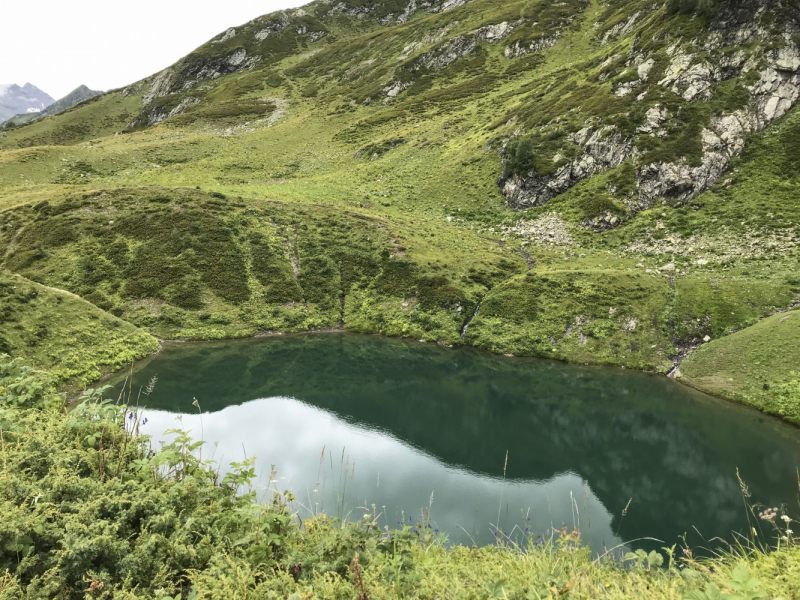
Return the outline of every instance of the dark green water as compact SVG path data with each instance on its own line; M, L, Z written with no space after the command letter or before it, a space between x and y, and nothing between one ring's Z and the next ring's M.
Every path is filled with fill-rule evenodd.
M596 551L648 535L672 544L686 531L692 545L705 545L694 527L708 540L748 528L736 471L737 467L753 494L749 501L797 509L800 431L742 407L707 397L665 378L624 370L582 368L551 361L493 356L468 349L447 351L431 345L369 336L328 334L269 338L247 341L172 345L134 371L134 391L156 374L159 382L147 400L147 432L156 435L176 425L176 413L183 413L182 424L209 443L205 449L223 464L256 454L263 488L272 464L277 467L279 488L293 490L302 504L300 515L316 510L359 518L374 504L385 513L380 522L395 527L402 519L415 521L433 498L431 513L435 526L456 542L483 544L494 540L493 524L510 533L516 527L542 533L550 528L577 527ZM197 397L203 412L201 420L191 402ZM503 475L506 451L508 458L505 481Z

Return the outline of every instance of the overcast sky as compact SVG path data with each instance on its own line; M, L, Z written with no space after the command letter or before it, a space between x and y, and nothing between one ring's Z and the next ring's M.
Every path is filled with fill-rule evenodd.
M282 9L304 5L308 0L98 0L0 0L0 83L33 84L57 99L83 84L94 90L106 90L124 86L163 69L227 28L245 23L261 15Z

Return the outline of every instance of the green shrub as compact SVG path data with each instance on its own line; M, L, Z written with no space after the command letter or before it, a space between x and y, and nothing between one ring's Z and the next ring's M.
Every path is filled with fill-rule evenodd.
M193 441L185 431L173 430L174 439L155 452L150 450L147 436L137 435L141 415L103 399L103 389L85 392L78 407L68 417L44 410L18 411L13 418L15 432L3 431L5 469L0 478L4 519L0 525L0 568L26 588L26 597L57 597L67 599L127 597L172 597L187 587L191 572L207 568L216 560L226 555L253 564L276 564L286 540L295 531L280 495L263 507L256 504L250 486L255 476L251 460L232 464L229 473L221 477L211 462L200 460L198 452L202 442ZM31 406L35 401L27 400L16 405Z
M54 409L62 406L64 402L64 396L57 393L54 380L45 372L36 370L25 364L22 358L13 359L7 354L0 354L0 407L10 408L33 408Z
M300 92L303 97L308 98L312 98L316 97L319 91L319 86L313 84L309 84L301 88Z
M506 148L506 153L505 172L506 176L516 175L523 176L527 175L534 166L534 146L532 141L529 137L513 138L508 144Z
M792 380L780 386L777 394L771 403L770 409L782 417L787 418L796 422L800 421L800 380L796 379ZM791 374L796 376L796 373Z

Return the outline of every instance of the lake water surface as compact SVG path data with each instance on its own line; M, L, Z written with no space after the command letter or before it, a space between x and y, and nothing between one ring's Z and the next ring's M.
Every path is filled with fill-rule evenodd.
M443 349L430 345L372 336L326 334L263 338L257 340L167 345L162 352L134 370L134 393L153 376L159 378L153 393L140 403L147 405L145 431L158 439L165 429L180 426L209 442L203 451L224 465L255 454L262 489L274 463L278 487L295 491L301 516L320 511L356 519L378 507L381 525L417 524L422 510L430 510L433 525L457 543L492 543L496 524L505 533L577 527L596 552L646 535L673 545L684 532L694 547L748 528L736 468L748 485L754 502L797 509L800 430L742 407L706 396L665 378L626 370L579 367L552 361L494 356L470 349ZM662 546L654 542L638 542L630 546ZM202 414L191 404L197 398Z

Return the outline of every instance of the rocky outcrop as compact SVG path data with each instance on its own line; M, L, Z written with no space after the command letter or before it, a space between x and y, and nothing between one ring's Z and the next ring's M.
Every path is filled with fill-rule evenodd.
M496 43L502 40L510 34L519 23L520 22L510 23L505 21L500 23L490 25L482 27L475 33L475 37L479 40L485 41L491 43Z
M146 113L147 125L154 125L170 117L172 117L182 113L189 107L199 103L199 99L192 97L186 97L176 106L171 108L162 106L156 106Z
M504 56L509 59L524 56L529 54L541 52L554 46L561 37L561 33L557 32L551 35L540 36L528 42L517 41L504 49Z
M771 122L784 116L797 101L800 94L800 51L795 45L787 46L769 53L769 66L760 73L760 79L748 89L755 100L756 110L757 128L762 129Z
M661 105L651 106L636 126L634 135L624 134L614 126L596 123L569 136L569 141L580 147L582 155L559 166L555 173L540 175L533 171L498 179L508 205L519 209L543 204L583 179L633 160L637 170L637 198L628 205L633 212L666 201L676 203L686 202L712 187L729 167L732 159L742 151L746 137L750 132L759 131L785 115L800 99L800 53L796 41L800 28L800 10L795 8L796 17L782 20L780 34L760 22L770 23L773 17L762 3L749 3L750 13L741 8L746 3L732 2L712 25L712 31L702 40L677 40L666 51L669 62L657 81L651 81L656 59L643 53L632 53L624 69L616 77L611 92L622 98L637 90L646 89L635 98L641 102L647 94L647 86L659 86L679 96L688 103L713 101L717 84L735 77L749 96L749 102L739 110L714 116L707 125L695 131L703 151L701 155L669 161L642 163L646 154L636 149L635 136L653 136L665 141L672 134L676 117ZM615 224L610 215L600 215L584 224L597 231ZM634 15L612 34L623 35L642 19ZM763 43L734 50L757 40ZM615 54L606 64L619 59ZM564 159L559 153L552 160Z
M368 4L351 5L348 1L333 2L328 0L332 7L327 11L326 16L331 17L343 15L358 19L362 19L372 16L382 25L386 26L406 23L419 9L429 13L437 13L447 11L465 4L470 0L408 0L403 9L399 12L384 14L384 6L379 2Z
M695 56L691 54L679 54L672 59L663 79L658 82L660 86L669 89L674 93L683 97L686 101L705 100L709 99L711 87L714 82L721 80L720 71L716 66L705 60L692 64Z
M691 166L685 163L655 163L642 166L638 172L639 200L642 208L648 208L657 200L667 200L680 203L695 197L712 186L727 169L732 158L742 151L746 134L756 128L753 116L742 111L712 119L711 126L701 132L704 153L701 165Z
M619 216L615 215L608 211L604 211L593 218L583 219L581 222L581 226L597 233L610 229L619 225L622 221Z
M425 34L421 39L410 44L404 47L399 59L400 60L406 60L411 54L420 49L441 42L453 28L460 23L457 21L453 21L435 32Z
M666 108L662 108L659 104L650 108L645 114L644 121L637 129L637 133L653 134L662 137L666 135L666 133L661 127L661 126L667 118L669 113Z
M625 137L615 128L611 126L599 127L589 126L571 136L571 141L583 149L583 154L580 159L568 162L559 168L554 174L541 176L531 172L524 176L514 175L510 177L501 177L498 182L509 205L519 209L541 205L570 188L584 178L620 165L633 153L633 140Z
M600 42L602 45L606 45L613 40L626 35L630 33L640 21L644 11L637 11L626 20L616 24L604 32Z
M411 70L420 70L424 69L433 70L437 70L445 68L458 59L471 53L477 47L478 39L477 35L471 36L458 36L450 40L440 47L419 56L414 62Z
M478 47L478 43L482 41L493 43L499 42L512 32L517 23L502 22L483 27L467 35L456 36L437 47L416 57L404 68L412 76L393 80L382 90L388 98L393 98L410 86L415 74L424 71L435 71L445 68L457 60L470 54ZM411 53L427 44L439 42L459 22L455 21L434 34L425 36L420 42L415 42L405 47L401 55L401 59L408 57Z
M370 6L365 5L357 6L351 6L344 2L337 2L326 14L327 17L333 17L341 15L346 15L351 17L360 19L378 10L379 6L377 3Z
M237 33L235 28L229 28L220 38L211 41L212 44L216 44L223 43L235 37Z
M257 42L261 42L266 39L271 35L277 34L281 32L289 26L289 20L285 13L278 13L277 15L273 15L269 23L265 26L257 31L254 36Z
M156 102L159 98L191 90L203 81L216 79L224 75L251 69L261 60L261 56L248 56L246 49L239 47L226 56L209 58L192 55L143 82L130 86L122 91L123 96L134 93L142 93L142 112L128 125L132 127L155 124L171 116L178 114L193 104L197 103L196 99L188 97L181 100L178 105L169 107Z

